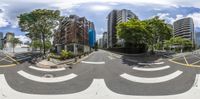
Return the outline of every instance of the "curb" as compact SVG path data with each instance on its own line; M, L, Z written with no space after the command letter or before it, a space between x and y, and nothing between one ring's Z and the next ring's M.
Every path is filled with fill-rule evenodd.
M75 62L75 58L71 59L65 62L59 63L54 65L44 65L42 64L43 66L37 66L41 68L50 68L53 69L53 68L61 68L61 67L65 67L66 68L66 67L71 67L71 66L67 66L71 64L77 64L77 63L80 63L82 60L84 60L89 57L89 56L92 55L93 53L90 53L89 55L82 57L81 58L77 60L77 62ZM61 65L66 65L66 66L61 66ZM44 66L44 67L43 67Z

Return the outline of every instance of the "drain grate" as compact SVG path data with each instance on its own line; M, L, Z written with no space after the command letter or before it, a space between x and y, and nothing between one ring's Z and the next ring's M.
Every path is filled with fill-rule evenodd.
M48 78L52 78L55 77L51 74L46 74L42 77Z

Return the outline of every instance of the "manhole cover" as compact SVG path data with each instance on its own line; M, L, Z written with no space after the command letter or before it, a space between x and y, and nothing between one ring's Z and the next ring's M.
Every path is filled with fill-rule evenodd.
M48 78L52 78L55 77L51 74L46 74L42 77Z

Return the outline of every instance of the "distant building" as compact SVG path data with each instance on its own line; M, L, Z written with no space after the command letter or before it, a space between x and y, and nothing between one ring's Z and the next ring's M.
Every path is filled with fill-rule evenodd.
M199 48L200 48L200 32L196 32L195 35L196 39L195 43L196 41L196 47Z
M103 39L101 37L98 41L98 46L101 48L103 48Z
M181 37L192 41L193 45L195 45L195 39L196 39L194 31L194 23L192 18L182 18L184 19L180 19L174 22L173 25L173 33L175 37Z
M90 24L93 24L84 17L80 17L75 15L71 15L68 17L66 17L61 20L60 19L60 24L58 29L57 30L54 35L54 42L53 42L56 47L56 49L59 53L62 50L67 50L73 52L75 54L79 54L84 52L88 52L90 50L89 45L89 29L90 29L95 33L94 24L93 26ZM93 35L95 36L95 34ZM95 39L94 37L93 39Z
M93 22L89 22L89 32L88 30L89 34L89 44L91 48L93 48L95 44L96 40L96 33L95 29L94 24Z
M103 33L103 39L102 37L103 43L103 48L108 48L108 33L106 32Z
M4 33L0 32L0 50L3 49L3 34Z
M108 47L111 48L116 46L118 42L120 45L120 43L123 44L124 42L124 40L120 40L117 36L116 29L117 24L121 23L122 22L127 22L129 19L134 18L138 19L138 18L134 13L129 10L125 9L121 9L123 10L113 10L108 14L107 19L108 19L107 24L108 28L107 26L108 32Z
M12 48L12 44L9 42L11 39L12 37L13 39L15 35L13 34L15 33L7 32L4 38L4 48L8 48L6 49Z

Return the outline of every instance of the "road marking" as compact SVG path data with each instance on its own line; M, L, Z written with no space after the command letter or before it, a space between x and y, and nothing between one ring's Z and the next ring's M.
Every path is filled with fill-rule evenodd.
M158 64L156 65L163 64L164 64L164 62L157 62L152 64Z
M1 61L2 61L8 57L5 57L0 60Z
M13 61L3 59L0 61L6 61L10 63L13 63Z
M189 66L188 62L185 57L184 55L184 59L187 65L188 66Z
M192 55L194 56L199 59L200 59L200 57L196 55Z
M16 66L16 64L11 64L7 65L0 65L0 67L9 67Z
M19 64L19 62L8 55L4 53L2 54L4 54L9 58L18 64Z
M40 71L53 72L58 71L62 71L67 69L63 68L65 67L61 68L49 69L45 68L41 68L33 66L29 66L29 68Z
M156 64L154 65L164 64L164 62L160 62L150 63L143 63L141 62L137 64L142 65L153 65Z
M108 58L112 60L116 58L111 57L113 56L108 56Z
M197 61L191 64L193 65L200 62L200 60Z
M71 94L66 94L50 95L32 94L25 93L19 92L11 88L8 84L3 74L0 74L0 87L1 85L0 93L0 99L22 99L23 96L23 99L198 99L200 96L199 90L200 92L199 86L197 87L193 87L187 91L183 93L179 94L171 95L164 95L150 96L126 95L116 93L110 90L106 85L104 80L102 79L94 79L90 86L85 90L83 91ZM198 73L197 75L199 75Z
M167 65L167 66L160 67L152 68L145 68L133 67L134 70L145 71L157 71L167 69L171 67Z
M143 83L159 83L168 81L173 79L177 77L183 73L183 72L179 70L175 72L168 75L163 76L161 77L147 78L143 77L139 77L131 75L125 73L120 75L121 77L134 82Z
M17 72L17 73L26 78L33 81L47 83L54 83L66 81L74 78L78 76L77 75L72 73L71 74L59 77L49 78L41 77L30 74L21 70Z
M81 63L92 64L105 64L105 62L93 62L85 61L81 61Z
M189 66L186 64L185 64L171 60L170 58L169 61L174 63L177 64L185 66ZM200 67L200 65L197 65L189 64L190 67Z

